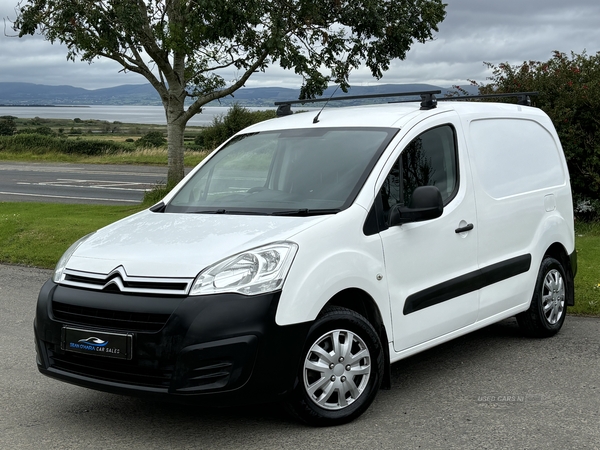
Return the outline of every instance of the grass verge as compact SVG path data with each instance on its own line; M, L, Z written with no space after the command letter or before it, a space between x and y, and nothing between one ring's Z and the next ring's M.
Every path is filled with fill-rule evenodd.
M578 223L576 226L576 245L578 261L578 271L575 281L575 307L570 308L569 312L577 314L590 315L600 315L600 223L597 222L593 223Z
M18 264L52 269L65 250L78 238L120 219L139 211L153 203L157 199L148 199L143 206L114 206L36 203L0 203L0 263ZM579 223L576 228L576 246L578 254L578 273L575 280L576 306L568 310L574 314L600 316L600 223L584 224Z
M142 206L113 206L39 203L0 203L0 262L4 263L17 264L47 268L53 268L64 251L77 239L108 224L141 210Z
M94 156L79 155L54 152L43 153L31 152L22 152L0 151L0 160L6 161L29 162L60 162L86 164L115 164L167 166L168 161L167 148L159 148L157 149L140 149L129 152L123 152ZM184 162L186 167L193 167L203 160L209 152L193 151L186 151L184 154Z

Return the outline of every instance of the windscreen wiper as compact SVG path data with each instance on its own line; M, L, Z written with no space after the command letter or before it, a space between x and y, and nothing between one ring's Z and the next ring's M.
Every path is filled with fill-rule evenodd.
M189 211L186 213L195 214L215 214L236 215L267 215L267 213L259 211L241 210L235 210L218 209L214 210L205 210Z
M187 213L194 214L226 214L230 211L226 211L225 209L218 209L214 210L203 210L191 211L187 211Z
M333 209L313 209L303 208L305 209L284 210L272 212L271 215L280 216L309 216L320 215L335 214L341 211L339 208Z

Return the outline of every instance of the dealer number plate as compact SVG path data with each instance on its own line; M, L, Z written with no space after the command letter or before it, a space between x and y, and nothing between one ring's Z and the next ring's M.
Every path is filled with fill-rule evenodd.
M62 344L61 346L63 350L101 357L105 357L130 360L132 357L132 345L133 335L87 330L68 327L64 326L62 329Z

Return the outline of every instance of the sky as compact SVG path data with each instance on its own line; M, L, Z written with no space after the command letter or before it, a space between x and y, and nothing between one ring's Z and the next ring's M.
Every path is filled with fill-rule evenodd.
M376 80L365 67L352 72L350 85L367 85L395 83L427 83L444 87L468 84L468 79L484 83L490 74L483 62L519 64L529 60L550 60L553 51L595 54L600 50L600 0L445 0L447 17L440 25L433 41L415 43L404 61L394 60L382 79ZM13 33L8 19L15 17L14 7L19 0L0 0L0 15L4 31L0 35L0 82L26 82L50 85L69 85L90 89L95 89L127 84L143 84L147 82L140 74L120 72L121 67L112 61L99 59L90 65L86 62L71 62L66 59L66 48L58 44L51 44L40 36L10 37ZM303 80L294 73L272 66L264 73L255 74L246 82L246 87L278 87L299 88ZM237 75L234 71L222 73L226 80L234 79Z

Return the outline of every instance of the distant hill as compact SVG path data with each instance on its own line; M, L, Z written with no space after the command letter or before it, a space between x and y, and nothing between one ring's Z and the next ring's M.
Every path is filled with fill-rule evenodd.
M122 85L109 88L90 90L66 85L60 86L52 86L29 83L16 83L0 82L0 105L4 106L50 105L62 106L67 105L161 105L158 95L150 84ZM298 99L300 89L294 89L274 87L260 87L258 88L241 88L232 96L213 102L212 106L228 106L236 102L244 106L263 107L272 106L275 101ZM334 96L376 94L399 92L411 92L427 90L442 90L443 96L449 89L425 84L384 84L371 86L353 86L346 95L339 89ZM331 96L336 88L331 86L324 93L324 97ZM471 89L476 94L476 89ZM358 101L352 103L362 103Z
M124 85L108 88L90 90L66 85L62 86L52 86L27 83L5 83L0 83L0 105L119 105L161 105L159 97L150 84L134 85Z

